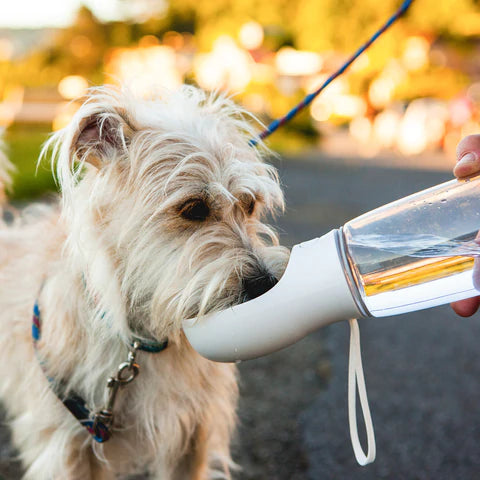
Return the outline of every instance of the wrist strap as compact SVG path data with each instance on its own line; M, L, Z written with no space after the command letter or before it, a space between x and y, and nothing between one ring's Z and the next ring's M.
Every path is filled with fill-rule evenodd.
M369 407L362 364L359 327L356 319L350 319L350 344L348 374L348 412L350 433L352 445L357 462L363 466L373 462L376 456L376 447L374 430ZM356 405L356 395L357 387L364 420L367 438L367 454L365 454L360 443L358 432Z

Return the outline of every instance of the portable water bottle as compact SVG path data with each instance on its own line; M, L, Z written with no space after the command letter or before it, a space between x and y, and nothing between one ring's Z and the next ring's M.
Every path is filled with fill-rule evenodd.
M476 258L480 253L477 237L480 226L480 176L465 180L453 180L412 195L371 211L320 237L294 246L286 269L278 284L260 297L220 312L184 322L184 331L191 345L202 355L212 360L229 362L254 358L273 352L296 342L314 330L337 321L369 316L378 317L403 313L440 305L480 294L477 289L480 285L480 265Z

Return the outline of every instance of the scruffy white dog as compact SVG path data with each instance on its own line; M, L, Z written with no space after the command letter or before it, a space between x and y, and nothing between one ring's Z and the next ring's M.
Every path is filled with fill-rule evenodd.
M255 133L245 112L224 97L209 95L191 87L141 100L121 88L105 87L92 90L69 126L54 135L47 144L62 192L59 204L28 209L12 221L0 221L0 393L7 410L14 441L26 469L25 480L77 480L121 478L146 471L156 480L230 478L231 462L229 444L234 427L237 394L235 366L211 362L199 356L190 346L181 331L182 321L256 297L273 286L285 268L289 252L279 246L274 232L260 219L284 204L274 168L263 162L261 149L251 147L248 141ZM1 160L0 180L8 182L8 161Z

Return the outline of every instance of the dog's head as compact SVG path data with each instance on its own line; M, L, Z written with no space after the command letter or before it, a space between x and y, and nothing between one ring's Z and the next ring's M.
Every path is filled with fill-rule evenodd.
M252 148L248 141L256 134L248 115L231 101L219 95L207 95L194 87L185 87L176 93L164 93L148 100L135 98L127 92L109 87L92 90L68 127L52 138L57 175L62 190L65 216L69 226L71 251L81 252L82 258L76 266L103 301L105 308L112 309L112 304L123 304L128 327L157 337L178 331L182 320L225 308L260 295L272 287L283 273L289 252L278 244L276 234L262 219L283 207L283 197L274 168L262 161L262 148Z

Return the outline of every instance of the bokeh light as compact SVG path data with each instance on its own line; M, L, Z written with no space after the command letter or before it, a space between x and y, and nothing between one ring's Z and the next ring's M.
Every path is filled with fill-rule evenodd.
M209 90L222 89L237 92L246 88L250 81L252 76L251 64L254 62L249 55L243 49L239 48L234 39L227 35L223 35L217 39L211 52L206 54L202 54L198 56L195 64L195 72L197 80L201 87Z
M152 90L159 86L173 90L178 88L183 82L183 76L181 71L177 67L177 58L174 50L171 46L157 45L134 48L118 48L111 51L106 66L106 70L111 76L114 81L126 84L132 91L141 96L149 96Z
M263 27L259 23L251 21L244 24L241 28L239 34L239 39L241 44L245 49L249 50L253 50L258 48L262 45L264 38L264 34Z
M302 76L313 75L319 72L322 66L322 59L320 55L314 52L300 51L290 47L285 47L278 51L275 58L275 63L277 70L280 75L295 76Z
M83 77L79 75L72 75L64 77L59 83L58 86L58 90L62 97L66 99L74 99L82 96L86 94L88 88L88 84L87 80Z
M407 39L405 47L403 52L402 59L404 64L408 70L418 70L426 66L428 61L428 55L430 46L428 41L425 38L417 36L412 36Z

